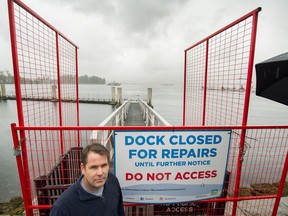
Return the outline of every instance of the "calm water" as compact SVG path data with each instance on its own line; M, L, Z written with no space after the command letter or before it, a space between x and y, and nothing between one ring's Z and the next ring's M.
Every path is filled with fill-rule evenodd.
M13 155L13 145L10 128L10 124L14 122L17 123L17 114L15 101L7 101L3 102L0 102L0 144L1 148L0 153L0 202L7 201L12 197L21 193L20 190L19 182L15 158ZM154 109L172 125L182 125L182 111L183 87L180 85L156 85L152 86L146 85L123 85L122 86L123 98L128 98L132 96L139 96L146 100L147 88L153 88L153 97L152 102ZM253 93L251 97L250 107L249 124L260 125L288 125L288 107L256 96ZM80 104L80 125L94 126L97 125L104 120L107 116L113 112L112 106L108 105L86 104ZM102 85L80 85L79 89L80 97L101 98L111 98L111 87ZM14 85L7 85L6 88L7 94L14 94Z

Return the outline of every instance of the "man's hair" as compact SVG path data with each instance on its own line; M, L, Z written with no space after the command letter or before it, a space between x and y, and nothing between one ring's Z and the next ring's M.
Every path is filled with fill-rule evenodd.
M87 163L88 154L91 152L104 156L107 156L108 163L109 163L110 155L109 151L102 145L98 143L93 143L95 144L91 144L85 147L82 152L81 163L83 163L83 165L86 165Z

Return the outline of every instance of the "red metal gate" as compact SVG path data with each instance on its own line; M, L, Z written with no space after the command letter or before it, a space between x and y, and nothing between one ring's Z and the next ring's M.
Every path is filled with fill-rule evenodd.
M256 37L258 12L262 9L258 8L230 24L185 50L185 59L184 100L183 125L200 125L204 126L211 125L247 125L248 110L251 90L252 76Z
M208 130L231 129L233 133L230 148L224 189L221 198L190 203L165 205L133 205L125 204L127 215L239 215L247 213L265 215L276 215L281 196L288 192L283 192L288 168L288 126L247 126L248 113L255 42L256 38L257 16L259 9L255 10L193 46L185 50L185 81L183 126L151 127L78 127L79 123L77 46L19 0L8 0L14 72L19 125L13 124L11 126L20 181L26 211L26 215L47 215L51 206L57 197L71 184L76 181L80 173L79 166L79 153L83 147L91 143L91 133L95 130L126 130ZM106 139L101 143L109 143Z
M78 78L78 47L67 38L60 32L22 2L17 0L8 0L9 17L14 76L16 98L19 126L24 126L39 125L45 126L56 125L60 126L71 125L75 126L79 124ZM21 130L19 139L22 142L17 144L16 149L21 149L23 154L21 160L17 157L21 187L25 205L27 210L27 214L31 216L31 211L27 206L31 205L33 197L31 190L24 189L24 185L30 184L28 180L34 176L28 171L32 168L28 163L32 156L27 153L27 149L26 140L29 135ZM55 150L63 155L71 144L69 140L64 138L70 135L62 132L58 132L52 136L61 138ZM51 154L49 157L49 163L43 165L40 175L50 170L58 161L59 154ZM35 132L34 136L38 138L33 141L37 152L39 142L45 137L39 137ZM42 163L39 155L37 163ZM46 137L51 135L46 133ZM78 144L72 143L77 146Z
M40 125L46 126L53 125L65 126L70 125L79 125L78 80L78 47L55 28L20 1L16 0L8 0L10 28L12 54L16 94L19 126Z
M288 196L288 191L283 190L285 183L288 167L288 126L233 126L211 127L207 126L204 130L214 130L231 129L232 133L225 182L221 197L213 199L190 203L155 205L138 205L125 203L126 215L223 215L247 215L247 213L254 215L276 215L279 203L282 196ZM51 205L64 190L77 179L80 174L79 158L79 154L82 148L91 143L91 135L95 130L99 130L105 133L111 130L147 130L151 131L160 130L203 130L203 126L193 127L188 126L146 127L118 127L82 127L63 126L53 127L37 127L33 126L23 127L12 124L13 139L15 147L22 147L20 141L19 132L25 133L26 140L25 141L26 147L25 151L20 148L17 157L19 172L26 172L30 175L20 175L22 191L27 215L48 215L49 209ZM61 133L68 134L64 139L70 140L70 145L67 149L65 154L61 154L58 150L59 144L61 138L57 134ZM241 153L241 162L242 170L240 180L240 185L237 185L237 174L239 153ZM241 150L240 145L242 138L240 134L243 129L246 131L244 152ZM58 162L52 166L51 161L52 156L58 158ZM77 147L78 137L80 137L81 143L81 147ZM21 167L21 164L26 164L28 171ZM108 140L101 140L101 143L108 143ZM23 158L28 158L27 162Z
M278 131L273 135L267 131L270 126L265 127L259 132L260 128L256 128L252 135L247 128L252 79L258 15L262 8L257 8L249 13L195 44L185 50L185 68L183 118L183 125L188 126L235 125L239 125L244 128L236 132L239 136L238 147L234 153L230 152L229 166L228 170L231 172L228 193L230 196L235 198L230 213L234 215L239 215L243 204L238 201L243 199L244 188L253 186L258 187L263 186L267 183L268 190L274 191L269 184L275 181L274 177L278 175L276 183L281 179L280 174L283 170L282 180L286 178L287 172L287 163L284 167L269 167L279 159L277 155L273 160L269 153L264 153L270 144L277 143L281 143L280 137L276 138ZM267 215L272 214L272 206L268 207L267 200L263 200L262 196L246 193L248 196L244 198L251 201L258 200L259 206L254 207L256 214ZM281 145L286 146L283 150L283 156L280 162L281 166L287 162L287 132L284 132L285 141ZM261 154L257 151L251 151L252 145L254 149L264 137L272 141L262 143L266 146L261 147ZM259 172L259 168L264 160L267 168ZM272 174L270 172L270 168L278 171ZM274 206L273 215L277 212L276 206ZM279 196L274 205L279 204ZM246 158L250 152L251 158ZM235 155L232 161L231 154ZM270 193L276 195L276 191ZM247 176L254 176L251 179ZM258 133L262 134L258 137ZM250 208L250 213L253 212Z

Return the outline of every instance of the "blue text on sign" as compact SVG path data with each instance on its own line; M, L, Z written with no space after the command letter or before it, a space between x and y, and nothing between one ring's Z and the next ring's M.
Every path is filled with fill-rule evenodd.
M154 136L152 135L147 137L143 136L138 136L135 138L132 136L125 136L125 145L131 145L135 143L135 144L139 145L143 145L147 143L149 145L165 145L164 141L163 140L165 136L164 135L160 136Z

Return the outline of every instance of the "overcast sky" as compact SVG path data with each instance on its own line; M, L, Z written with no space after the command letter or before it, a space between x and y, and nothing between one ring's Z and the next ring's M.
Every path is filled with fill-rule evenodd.
M183 71L184 49L213 33L228 24L258 7L263 7L259 14L255 61L257 63L288 51L288 0L282 0L245 0L110 0L22 0L25 4L35 11L69 38L79 47L79 75L95 75L110 81L146 83L183 83ZM12 65L8 21L7 0L0 0L0 70L9 70L12 74Z

